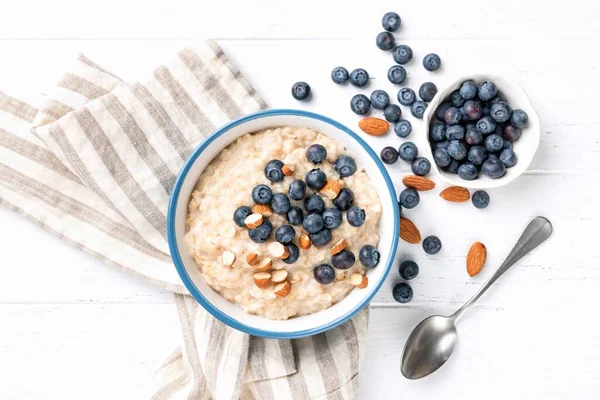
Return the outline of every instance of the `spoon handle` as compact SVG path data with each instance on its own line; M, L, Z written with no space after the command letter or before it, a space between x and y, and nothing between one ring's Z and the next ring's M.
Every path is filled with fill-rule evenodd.
M524 256L545 241L552 234L552 225L546 218L539 216L533 219L527 226L519 239L506 259L490 279L479 289L475 295L450 317L456 322L468 308L480 298L491 285L513 265Z

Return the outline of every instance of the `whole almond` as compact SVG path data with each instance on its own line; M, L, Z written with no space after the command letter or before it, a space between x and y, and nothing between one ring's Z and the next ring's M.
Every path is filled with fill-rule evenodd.
M407 187L413 188L419 191L426 191L431 190L435 187L435 183L429 179L421 176L411 175L406 175L402 180L403 184Z
M251 252L246 255L246 261L249 265L254 266L258 261L258 256L256 253L252 252Z
M452 202L464 202L470 200L470 192L466 188L458 186L452 186L445 189L440 193L440 197L445 200Z
M359 121L359 126L361 130L370 135L377 136L386 134L389 130L389 123L383 119L371 117L367 117Z
M245 225L250 229L252 229L256 228L262 224L263 222L263 216L260 214L255 213L246 217L244 221Z
M256 271L262 272L266 271L270 269L272 265L272 259L270 258L264 258L256 264Z
M486 261L487 255L487 251L485 245L479 242L475 242L471 247L468 253L466 261L466 267L468 274L472 277L476 276L482 269Z
M277 297L281 297L281 298L285 297L290 293L291 289L291 287L288 281L286 280L287 281L277 284L274 288L274 292Z
M231 251L227 251L223 252L221 257L223 266L226 266L231 267L234 263L236 259L236 254Z
M279 269L281 270L276 270L272 272L271 277L271 281L274 283L281 283L287 280L288 276L288 272L284 269Z
M333 200L337 197L341 189L341 186L340 182L336 181L332 181L328 180L325 185L320 191L320 193L329 198Z
M253 278L256 285L258 287L262 289L266 288L269 284L271 279L271 274L267 272L257 272L253 274Z
M272 210L270 206L269 205L265 205L255 204L252 208L252 213L256 214L260 214L264 217L270 217L272 214Z
M409 243L413 244L417 244L421 242L421 236L419 231L415 225L412 221L404 217L400 217L400 238Z
M359 273L353 273L350 277L350 283L354 286L360 288L366 288L368 285L368 279L366 276Z
M331 255L334 255L339 253L346 248L346 243L345 239L342 238L332 246L331 251Z
M299 240L299 244L302 249L306 250L310 248L312 243L310 238L308 234L304 233L300 236Z

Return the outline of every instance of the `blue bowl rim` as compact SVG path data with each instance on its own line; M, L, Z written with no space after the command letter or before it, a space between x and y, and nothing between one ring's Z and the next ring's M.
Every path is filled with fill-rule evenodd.
M351 130L337 121L316 113L301 110L289 109L271 109L247 115L231 122L218 129L201 143L193 152L183 166L175 182L169 202L167 216L167 233L170 252L177 271L184 284L191 294L209 313L222 322L233 328L252 335L268 338L279 339L291 339L314 335L331 329L345 322L351 318L367 305L378 291L388 275L394 261L399 241L399 207L393 207L394 217L394 224L392 242L387 263L384 273L377 286L368 297L350 311L330 322L313 328L300 331L288 332L279 332L252 328L240 322L221 311L206 299L195 286L184 267L177 244L175 228L176 212L180 191L191 167L202 153L215 139L236 126L255 119L271 116L284 115L299 116L315 119L329 124L346 133L360 144L376 163L386 183L392 202L396 205L396 195L393 183L385 167L377 155L361 137Z

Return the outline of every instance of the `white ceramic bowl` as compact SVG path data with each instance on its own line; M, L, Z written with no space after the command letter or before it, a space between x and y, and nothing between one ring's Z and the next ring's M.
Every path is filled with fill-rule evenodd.
M433 170L444 180L450 184L476 189L483 189L503 186L513 181L525 171L529 166L539 145L541 132L539 118L529 99L522 88L513 81L507 78L493 75L473 75L462 77L438 92L427 108L423 118L426 130L425 139L428 143L421 143L420 147L431 162ZM431 120L435 118L435 110L455 90L466 80L473 80L478 85L487 80L493 81L500 92L504 94L508 102L513 109L523 109L528 115L528 125L522 129L521 138L513 143L513 148L517 156L517 161L516 165L506 170L506 174L498 179L492 179L480 173L477 179L470 181L461 179L458 175L449 173L444 171L436 165L429 142L429 129Z
M272 338L293 338L307 336L328 330L346 321L368 304L384 281L392 265L398 244L399 234L399 213L397 200L394 188L386 169L375 152L355 133L339 123L321 115L297 110L269 110L247 116L232 122L221 128L205 140L193 153L183 167L176 181L172 194L168 212L167 229L171 256L183 282L194 298L209 312L221 321L232 327L253 335ZM192 258L184 240L185 230L185 221L190 195L204 169L220 151L245 133L254 132L268 128L285 125L290 126L308 127L320 132L340 142L364 168L377 191L382 204L382 216L380 222L380 241L378 246L381 256L380 265L368 270L369 284L367 288L353 291L340 302L325 310L310 315L293 318L283 321L270 320L260 316L246 314L238 305L229 302L206 283Z

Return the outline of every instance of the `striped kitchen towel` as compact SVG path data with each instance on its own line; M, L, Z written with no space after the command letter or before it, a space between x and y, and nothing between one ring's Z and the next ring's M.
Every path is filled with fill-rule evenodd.
M91 255L164 289L173 291L181 324L182 342L159 369L153 381L150 397L157 399L351 399L357 390L359 364L367 331L368 313L366 309L342 326L312 337L294 340L269 340L247 335L226 326L208 314L187 294L170 260L165 231L167 202L176 175L189 154L209 134L228 121L268 107L216 43L206 42L180 51L173 62L155 69L151 77L136 83L126 83L83 56L79 57L39 108L0 92L0 203Z

